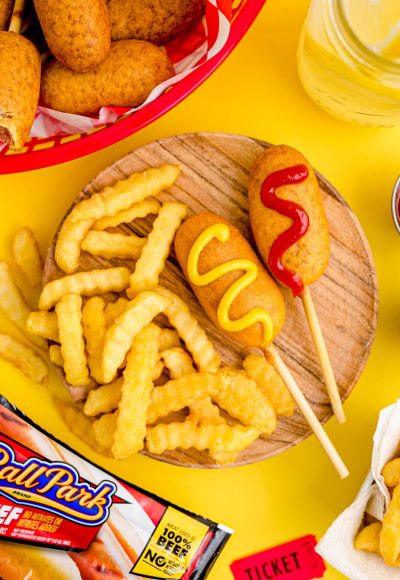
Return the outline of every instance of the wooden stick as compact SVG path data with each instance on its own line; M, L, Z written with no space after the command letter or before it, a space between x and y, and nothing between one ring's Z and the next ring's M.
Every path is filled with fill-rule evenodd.
M50 50L40 54L42 68L47 63L51 56Z
M312 298L309 288L306 287L301 297L306 316L319 360L333 411L339 423L344 423L346 419L341 400L329 357L319 321Z
M28 31L31 26L33 22L33 16L31 12L22 22L21 28L20 30L20 34L24 34Z
M349 474L349 472L340 456L318 420L314 412L293 377L283 360L273 345L271 345L265 349L265 355L267 359L271 359L272 363L286 385L309 425L317 437L338 473L342 479L346 478Z
M15 0L14 6L10 22L8 31L13 33L19 34L21 28L22 22L23 13L25 4L25 0Z

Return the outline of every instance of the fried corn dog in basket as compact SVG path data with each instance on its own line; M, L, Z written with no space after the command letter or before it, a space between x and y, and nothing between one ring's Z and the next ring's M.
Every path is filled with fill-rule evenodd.
M62 0L34 0L34 6L40 22L46 41L51 52L59 62L73 71L83 73L94 69L102 63L109 53L111 41L111 32L110 21L105 0Z
M0 31L4 31L8 29L9 22L11 15L13 7L13 0L1 0L0 3Z
M105 59L96 69L83 73L74 72L56 60L51 61L44 69L42 77L41 94L41 101L48 107L62 112L83 115L94 115L103 107L109 106L128 107L135 107L141 105L147 98L155 87L173 76L174 70L171 62L165 51L145 41L135 40L121 40L111 44L110 52Z
M26 38L19 35L24 5L24 0L16 0L8 31L0 31L0 144L7 144L11 150L18 151L22 149L31 129L38 103L40 88L41 63L39 53L35 46Z
M192 216L183 223L177 233L175 240L175 251L182 269L199 301L214 324L245 347L258 347L273 364L292 395L308 423L318 438L342 479L348 476L348 471L339 455L290 372L272 343L283 325L285 314L283 298L279 289L267 272L246 240L234 226L216 214L205 213Z
M319 322L310 291L309 286L321 276L328 265L330 254L329 232L318 183L312 167L301 153L285 144L268 148L256 160L251 171L249 186L249 201L251 228L259 251L263 261L277 281L292 290L293 296L301 298L333 410L339 424L346 421L340 396Z
M205 0L154 0L150 2L146 0L109 0L108 5L113 40L130 39L139 39L148 41L160 46L165 45L194 27L205 12Z

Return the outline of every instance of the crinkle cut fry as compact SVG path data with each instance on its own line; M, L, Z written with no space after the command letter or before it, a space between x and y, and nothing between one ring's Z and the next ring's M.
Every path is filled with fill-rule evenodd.
M200 424L205 422L209 423L220 424L226 424L225 420L220 414L219 409L217 405L213 404L211 399L209 396L192 404L189 408L189 416L192 421L196 424Z
M22 343L16 340L12 337L6 334L0 334L0 358L10 363L16 368L20 369L24 374L34 382L40 384L46 384L48 377L48 369L46 364L43 360L33 349Z
M86 345L87 355L87 363L92 377L100 384L102 380L101 364L105 333L106 333L105 302L100 296L94 296L88 300L83 307L82 312L82 319L83 333Z
M115 458L124 459L143 449L146 433L147 411L151 401L151 394L154 388L153 379L159 357L159 346L160 328L154 324L150 323L134 338L131 349L128 355L127 365L123 375L121 390L122 394L118 409L119 409L112 451Z
M121 292L128 287L130 272L125 266L105 269L88 271L89 272L81 272L60 278L47 283L44 287L40 296L39 305L40 310L48 310L58 303L64 294L72 293L84 296L92 296L96 294L104 294L108 292Z
M264 434L268 435L273 432L276 426L276 414L271 404L262 394L257 388L256 383L251 379L242 371L228 367L225 367L218 372L219 386L211 396L214 402L236 419L242 422L244 425L253 426L260 430Z
M256 382L258 388L271 403L274 408L277 415L290 417L294 412L295 408L295 403L288 389L275 369L266 359L264 355L250 354L244 359L243 366L247 375Z
M0 309L3 313L5 317L15 324L26 336L27 333L26 324L31 311L24 299L15 281L8 263L4 261L0 261ZM46 348L46 343L42 338L30 336L31 340L36 345L42 348Z
M59 342L59 336L56 312L40 311L35 312L31 312L27 320L26 327L28 333L56 342Z
M357 535L354 542L354 546L356 550L364 551L366 552L380 554L379 545L379 539L382 526L382 522L375 522L361 529L361 530Z
M171 348L161 352L161 356L164 362L165 368L169 371L171 379L178 379L182 377L195 372L192 359L188 352L180 347ZM190 415L192 420L198 423L211 420L217 423L223 423L224 421L219 413L218 407L212 403L212 402L209 396L204 399L198 401L189 407Z
M134 204L126 210L122 210L112 216L107 216L95 222L93 229L97 231L102 231L111 228L116 227L121 224L128 224L139 218L143 218L150 214L157 214L160 208L160 203L156 200L150 199L146 199L141 202Z
M167 317L170 323L177 331L180 337L184 342L188 350L191 354L199 370L201 371L216 372L220 367L221 361L212 343L208 338L204 330L200 325L195 317L191 313L188 306L178 295L162 286L158 286L154 291L167 298L170 302L164 313Z
M55 399L55 405L64 421L73 434L75 434L80 440L84 442L97 452L105 454L106 448L100 445L97 441L94 434L93 425L88 418L84 416L80 410L75 405L67 403L60 399Z
M55 260L60 269L71 275L78 267L82 241L90 230L94 226L96 221L107 216L112 216L121 211L127 209L134 204L143 200L147 197L158 194L164 189L171 186L179 174L180 168L170 165L164 165L157 168L151 168L139 173L135 173L111 186L107 187L100 192L94 194L89 198L77 203L64 221L59 232L55 249Z
M57 266L64 272L71 275L75 272L79 264L82 243L94 223L94 220L85 220L73 222L69 214L65 219L59 231L55 247L54 256Z
M18 231L14 237L12 245L13 259L21 271L26 277L30 284L34 288L40 288L42 283L43 264L38 244L32 231L29 227L24 227Z
M395 487L400 484L400 458L396 458L388 462L387 462L382 471L382 475L384 479L385 483L388 487Z
M103 414L100 418L93 422L93 429L95 438L98 444L104 449L111 450L114 441L114 437L117 423L118 410L113 413Z
M393 495L382 523L382 529L380 535L380 552L386 564L390 566L395 566L400 556L400 484L394 490Z
M176 379L194 372L193 362L189 354L181 348L171 348L161 353L164 363L170 374L171 379ZM189 416L192 421L198 425L205 422L217 424L226 424L225 420L220 414L218 407L214 404L209 396L196 402L189 406ZM236 458L237 453L229 453L222 451L210 453L216 463L226 465L234 462Z
M114 324L107 330L104 341L104 346L102 356L102 364L103 382L108 383L113 380L119 367L123 363L125 356L131 347L134 337L159 314L164 311L169 303L167 299L153 292L143 292L130 302L125 312L116 319Z
M89 417L95 417L102 414L110 413L116 410L121 399L121 389L123 378L121 377L112 382L98 387L97 389L94 389L89 392L83 408L84 413Z
M231 426L226 425L205 424L197 426L189 419L183 422L175 422L167 424L160 424L148 429L146 441L147 447L150 453L160 454L167 450L173 450L177 448L185 449L194 448L200 451L208 449L211 454L221 452L225 454L237 453L246 448L259 436L259 432L256 428L239 425Z
M125 312L129 302L126 298L121 296L115 302L111 302L107 304L105 308L106 325L108 329L122 313Z
M153 393L153 400L149 409L148 420L149 424L154 422L159 418L181 409L209 396L224 410L247 426L254 426L263 433L268 434L272 433L276 425L276 415L270 403L258 390L254 382L242 371L226 367L216 373L196 373L168 382L163 386L156 389Z
M193 365L193 361L190 355L183 348L179 347L174 347L168 349L161 352L161 357L164 362L165 367L169 372L171 379L177 379L181 377L195 372Z
M88 384L90 380L85 351L85 345L83 336L82 319L82 299L80 295L71 293L63 296L56 306L56 310L58 323L62 357L64 361L64 371L66 375L66 379L69 384L76 386L84 386Z
M98 193L94 193L90 198L86 199L75 205L71 213L71 220L75 222L90 219L98 220L106 216L113 216L118 212L125 210L151 196L157 195L163 190L171 187L179 175L181 169L176 165L171 165L165 164L158 167L154 167L148 168L141 172L137 172L111 186L108 186Z
M101 414L104 414L112 412L117 409L121 399L121 389L123 377L121 377L110 383L102 385L95 389L90 390L83 408L85 414L90 417L95 417ZM155 368L155 374L153 378L153 381L157 379L161 375L163 368L163 363L159 360Z
M128 297L133 298L141 292L153 289L159 282L159 277L165 266L175 234L179 227L187 212L187 208L184 204L177 202L166 202L161 208L150 232L130 279L130 286L127 292Z
M135 235L127 235L119 233L112 233L101 231L90 230L82 242L81 249L95 256L100 256L109 259L116 258L138 260L146 243L146 238L142 238Z
M57 366L62 367L64 366L64 360L61 351L61 347L58 345L51 345L49 348L49 357L51 362Z
M216 373L200 372L185 376L175 380L170 380L165 385L155 388L152 394L152 402L148 411L148 424L154 423L158 419L167 415L172 412L180 410L187 406L189 406L202 399L215 393L219 385L219 380Z
M181 346L179 335L175 329L166 328L162 328L160 338L160 352L173 348Z
M198 425L206 424L227 425L225 418L221 415L218 406L213 403L210 397L205 397L207 398L198 401L189 407L189 419ZM218 465L228 465L234 463L237 457L238 451L228 452L230 451L211 449L213 450L209 450L210 455Z

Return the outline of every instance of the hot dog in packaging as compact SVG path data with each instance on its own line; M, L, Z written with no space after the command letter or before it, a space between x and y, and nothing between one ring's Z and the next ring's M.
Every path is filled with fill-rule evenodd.
M42 430L11 405L6 399L0 396L0 578L16 580L28 577L32 580L90 580L104 577L116 579L142 578L196 580L206 577L215 560L232 533L230 529L178 507L114 476L91 463Z

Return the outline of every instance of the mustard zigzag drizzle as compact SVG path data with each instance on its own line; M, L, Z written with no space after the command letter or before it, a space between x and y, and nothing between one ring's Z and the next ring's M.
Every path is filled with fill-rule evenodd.
M271 316L265 309L255 307L239 319L233 320L229 319L229 310L239 293L255 281L258 275L258 266L249 259L234 259L218 266L203 274L198 273L198 262L201 253L212 240L216 239L222 243L228 242L230 235L229 226L221 223L212 225L201 233L193 245L189 253L187 267L189 280L196 286L206 286L225 274L238 270L245 270L244 275L233 283L223 296L218 307L217 314L218 323L223 330L230 332L237 332L245 329L258 322L263 325L263 344L271 343L273 336L273 324Z

